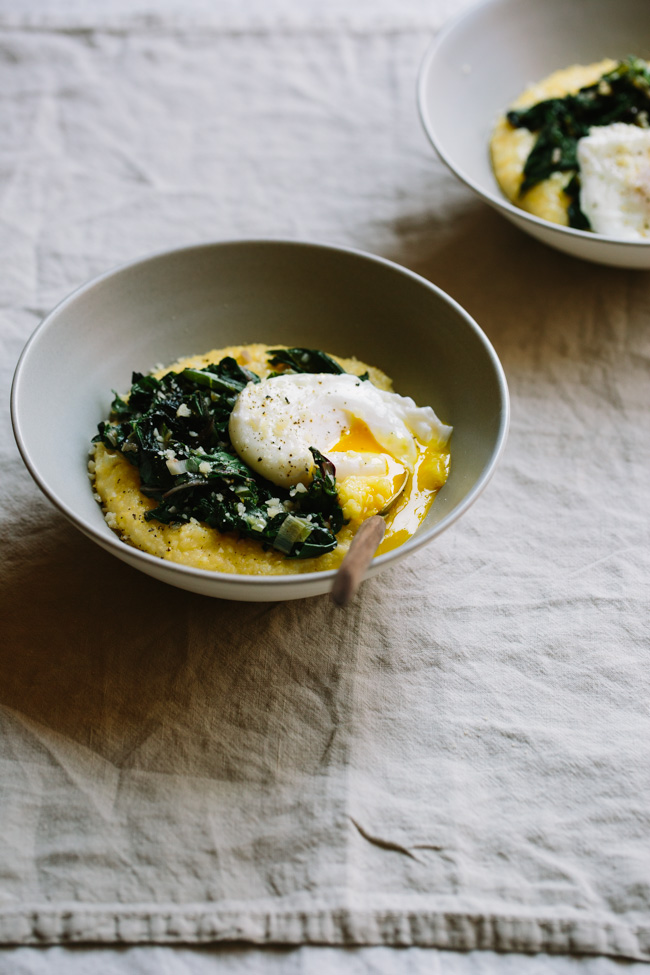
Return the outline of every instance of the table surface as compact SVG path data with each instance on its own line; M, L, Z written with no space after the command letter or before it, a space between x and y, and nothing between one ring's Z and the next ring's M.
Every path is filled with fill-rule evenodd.
M0 67L5 126L0 187L0 378L7 395L20 350L44 314L83 281L133 257L219 238L275 236L349 245L390 258L435 282L465 306L489 335L504 365L512 394L512 428L506 455L483 499L437 543L364 586L352 609L336 617L325 599L251 608L179 593L140 576L76 534L30 483L4 416L0 444L6 481L0 500L4 648L0 650L0 837L0 973L281 972L593 975L648 971L649 967L647 619L650 324L649 275L575 262L524 236L475 198L435 157L416 117L415 88L419 62L436 32L468 0L334 2L199 0L0 2ZM215 937L267 942L214 945L190 917L189 903L214 925ZM156 625L136 620L142 602L155 607ZM117 614L106 620L106 595Z

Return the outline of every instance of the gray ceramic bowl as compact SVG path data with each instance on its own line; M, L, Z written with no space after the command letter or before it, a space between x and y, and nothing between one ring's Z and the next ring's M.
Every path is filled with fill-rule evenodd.
M343 356L354 355L384 369L394 379L396 391L413 396L418 404L433 406L441 419L454 425L451 476L417 534L400 548L376 558L367 573L370 577L431 541L465 512L486 484L504 447L508 423L508 394L504 374L494 350L478 326L461 307L431 283L391 262L352 250L297 242L267 240L218 243L165 253L118 268L85 285L56 307L34 332L17 366L12 393L12 415L18 447L35 481L56 507L93 541L132 566L173 585L210 596L250 601L283 600L321 594L331 589L333 571L278 577L232 575L191 569L148 555L125 544L108 528L93 498L86 473L88 448L98 422L108 414L112 389L128 390L132 370L148 371L154 364L229 344L259 342L322 348ZM48 428L66 435L43 437L42 402L48 403Z
M589 64L610 57L616 59L632 54L650 59L650 34L643 28L648 22L648 0L489 0L466 12L446 26L430 47L421 66L418 90L418 105L425 131L437 152L454 173L490 205L525 232L568 254L600 263L631 268L650 268L650 242L629 242L553 224L517 208L502 194L491 168L488 145L495 121L530 82L539 81L557 69L576 64Z

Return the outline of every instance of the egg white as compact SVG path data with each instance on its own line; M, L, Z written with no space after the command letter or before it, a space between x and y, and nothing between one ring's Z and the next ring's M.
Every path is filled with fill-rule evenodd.
M618 122L610 125L591 128L588 135L578 141L577 151L581 182L580 205L595 232L626 240L650 240L650 130L635 125Z
M418 444L446 443L453 429L441 423L431 407L417 407L413 399L382 390L354 375L304 374L287 374L248 384L238 397L230 417L229 432L233 447L249 467L276 485L289 488L299 483L308 484L312 480L313 460L309 448L313 447L330 458L337 468L337 480L348 476L387 474L386 454L412 473L418 456ZM378 450L333 450L356 421L365 424L379 446Z

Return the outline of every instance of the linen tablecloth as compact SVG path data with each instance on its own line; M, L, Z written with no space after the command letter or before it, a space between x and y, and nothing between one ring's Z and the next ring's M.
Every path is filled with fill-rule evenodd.
M364 586L350 610L338 612L325 597L284 604L236 604L194 596L149 580L91 545L42 498L20 462L6 414L2 430L0 712L0 944L17 945L251 942L260 945L400 946L473 952L476 966L496 952L541 952L650 960L648 541L650 277L575 261L526 238L472 196L435 158L416 119L415 82L420 58L440 25L461 3L354 6L200 4L0 5L1 139L0 215L2 380L7 403L11 375L23 344L46 310L90 276L151 251L214 239L269 235L347 244L387 256L438 283L474 315L494 344L508 375L514 408L509 446L494 480L476 506L440 540ZM25 946L11 961L39 965Z

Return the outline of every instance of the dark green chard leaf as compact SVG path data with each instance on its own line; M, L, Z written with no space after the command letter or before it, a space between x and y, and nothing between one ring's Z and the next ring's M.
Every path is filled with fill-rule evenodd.
M221 532L231 532L260 541L265 547L274 547L290 558L314 558L336 548L336 536L344 522L336 490L335 467L313 447L314 478L306 491L283 491L251 470L235 453L228 435L228 421L237 396L248 382L259 382L259 377L228 357L217 364L165 375L160 380L134 372L128 400L114 395L110 422L101 422L93 442L102 442L110 450L118 450L139 470L142 492L159 503L144 518L168 524L183 524L194 518ZM308 360L302 371L344 371L323 353L307 349ZM323 369L323 362L333 363L334 369ZM306 350L290 350L296 357Z
M233 357L225 357L219 364L208 366L208 368L211 372L215 372L224 379L228 379L234 383L241 384L241 389L249 382L259 383L260 378L256 373L241 366L237 362Z
M113 389L114 398L111 405L111 415L115 417L129 417L134 411L133 406L128 402L122 399L117 392Z
M650 72L646 63L640 59L629 56L594 84L580 89L576 94L542 101L525 110L507 112L508 121L516 128L524 127L537 134L537 139L524 165L524 177L520 192L524 194L535 185L556 172L571 171L578 175L577 142L587 135L591 127L623 122L648 127L650 107ZM579 206L579 182L571 180L565 190L571 201L568 212L570 226L579 229L590 229L589 221Z
M297 544L292 552L286 557L303 559L308 558L317 558L336 547L336 539L334 539L334 544L332 544L332 532L325 527L313 523L310 524L310 532L306 540L301 544Z
M221 393L233 393L237 394L250 382L260 382L259 377L255 373L240 366L233 357L226 357L217 364L210 364L200 369L186 368L180 375L196 385L209 388L214 391Z
M569 199L568 213L569 219L569 225L577 229L590 230L590 225L589 220L580 208L580 191L581 185L579 173L575 173L571 180L567 185L564 190Z
M268 360L271 365L287 365L291 371L297 373L322 373L339 375L346 372L338 363L325 353L321 351L301 348L292 348L290 349L276 349L269 352Z
M306 492L296 496L301 511L315 514L320 513L327 519L334 534L339 532L344 523L342 510L338 501L334 465L315 448L309 447L314 460L313 479Z
M129 398L129 405L132 412L143 412L150 408L154 400L155 395L161 387L161 381L150 375L145 375L135 372L132 375L132 383Z
M249 467L236 455L223 451L219 451L212 453L200 453L192 451L186 462L186 468L189 473L196 474L201 474L208 479L230 479L240 485L247 485L254 482L254 476Z

